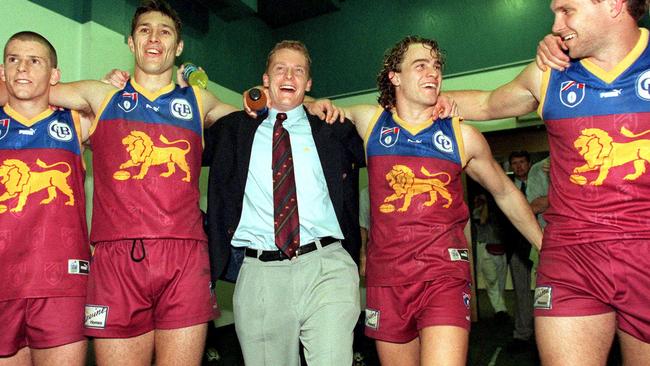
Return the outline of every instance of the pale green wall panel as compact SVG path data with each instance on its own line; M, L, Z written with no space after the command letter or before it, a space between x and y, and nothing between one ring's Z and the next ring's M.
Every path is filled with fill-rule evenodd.
M3 48L7 39L16 32L28 30L37 32L45 36L54 46L57 50L59 67L63 71L63 80L74 80L80 77L80 70L79 45L81 41L81 25L76 22L47 9L25 0L1 0L0 5L0 14L3 14L4 21L0 23L0 40Z

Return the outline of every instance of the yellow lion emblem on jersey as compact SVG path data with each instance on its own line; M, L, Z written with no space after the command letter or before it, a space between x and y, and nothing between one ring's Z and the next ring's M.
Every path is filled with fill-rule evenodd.
M166 147L155 146L151 138L145 132L135 130L122 139L122 144L126 146L126 150L129 154L130 158L118 168L123 169L134 167L140 167L139 173L131 177L133 179L143 179L148 172L151 166L163 165L167 165L167 171L160 174L163 177L168 177L176 172L176 167L180 168L185 173L184 182L190 182L191 178L190 169L186 159L186 155L191 149L189 141L183 139L172 141L168 141L166 137L160 134L159 140L166 145L171 145L183 143L188 146L184 149L172 146Z
M448 201L441 207L449 208L453 201L451 195L445 186L449 184L451 180L450 174L444 172L433 174L429 173L426 168L421 167L420 172L428 178L418 178L409 167L402 165L395 165L386 176L387 181L394 193L384 199L384 203L383 207L392 206L388 203L404 198L402 206L397 211L402 212L407 211L411 204L413 197L420 194L428 194L430 199L423 204L426 206L432 206L438 199L438 194ZM438 176L446 176L446 182L436 178ZM383 212L388 212L393 211L389 209L379 208Z
M18 197L18 201L14 208L9 209L12 212L21 212L25 206L29 196L42 190L47 190L48 197L42 200L39 204L48 204L54 200L57 196L57 189L69 198L64 205L74 206L74 196L73 191L67 181L67 177L71 174L71 169L70 165L64 162L60 162L48 165L39 159L36 162L37 166L43 169L48 169L43 171L32 171L27 164L20 160L16 159L5 159L0 167L0 184L4 185L5 191L0 197L0 202L6 201L13 198ZM63 165L67 167L67 171L63 171L56 169L50 169L59 165ZM6 206L2 205L3 207L0 213L6 211Z
M634 168L634 172L629 174L624 177L625 180L635 180L646 172L646 162L650 163L650 140L646 139L640 139L624 143L614 142L613 138L605 131L597 128L588 128L581 131L581 135L574 141L574 146L585 160L585 164L574 169L570 179L574 183L581 185L588 183L586 177L578 174L591 171L598 171L598 177L588 184L598 186L603 184L603 182L607 177L611 168L623 165L628 163L632 163ZM620 131L623 136L633 138L648 134L650 130L637 134L633 133L623 126Z

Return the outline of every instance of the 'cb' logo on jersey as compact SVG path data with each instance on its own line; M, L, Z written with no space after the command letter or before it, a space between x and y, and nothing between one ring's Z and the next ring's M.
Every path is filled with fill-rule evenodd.
M650 101L650 70L647 70L641 74L637 79L636 84L636 92L638 97L646 101Z
M561 84L560 99L561 103L570 108L572 108L580 104L584 98L585 94L585 83L579 83L575 81L566 81Z
M73 137L73 132L72 128L68 125L57 120L53 120L48 127L48 132L51 137L59 141L66 142L71 141Z
M193 118L193 114L192 109L188 101L184 99L173 99L170 106L170 111L173 116L180 119L186 120L190 120Z
M4 138L8 133L9 129L9 125L10 121L9 119L3 119L1 120L0 121L0 139Z
M381 145L388 148L393 146L397 143L400 131L399 127L382 127L381 132L379 137L379 141Z
M138 93L136 92L131 93L127 92L123 92L120 99L119 98L118 104L119 108L128 113L135 109L138 103Z

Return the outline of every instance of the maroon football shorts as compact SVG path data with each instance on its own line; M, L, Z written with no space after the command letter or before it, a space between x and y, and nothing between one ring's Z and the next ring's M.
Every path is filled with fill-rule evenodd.
M83 311L86 297L60 297L19 299L0 302L0 356L4 357L13 355L21 349L27 347L38 349L51 348L85 340L83 325Z
M396 343L406 343L416 338L419 334L419 330L432 326L456 326L470 330L470 311L471 283L466 279L447 277L441 277L431 281L421 282L400 286L370 286L366 288L365 333L369 337L384 341Z
M179 329L207 322L218 316L218 310L215 297L211 288L208 250L206 241L166 239L140 239L97 243L91 262L85 313L85 335L106 338L125 338L140 335L155 329Z
M647 343L650 342L650 282L648 278L648 268L650 268L650 241L628 240L556 247L541 250L535 295L535 316L577 317L616 312L618 327L625 332Z

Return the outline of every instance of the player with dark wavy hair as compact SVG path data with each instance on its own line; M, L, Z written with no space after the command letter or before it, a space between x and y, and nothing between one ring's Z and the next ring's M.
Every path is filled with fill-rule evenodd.
M358 132L365 140L369 181L371 231L366 262L367 307L366 312L366 335L376 339L377 349L382 365L465 365L470 324L469 305L471 294L468 248L463 231L469 217L469 211L464 201L461 174L465 172L482 185L493 195L500 208L529 241L539 247L541 240L541 231L524 197L493 159L489 147L480 132L456 118L438 118L442 109L438 102L442 78L442 54L436 42L430 39L411 36L403 39L386 53L383 68L378 77L379 105L360 105L344 108L345 115L353 121Z
M380 94L378 101L379 105L385 108L393 108L396 102L395 89L389 76L391 72L399 72L405 55L411 44L422 44L427 46L431 50L432 56L436 58L442 69L444 66L444 54L435 40L416 36L407 36L400 41L385 54L382 68L377 76L377 84Z

